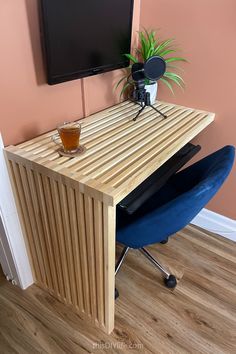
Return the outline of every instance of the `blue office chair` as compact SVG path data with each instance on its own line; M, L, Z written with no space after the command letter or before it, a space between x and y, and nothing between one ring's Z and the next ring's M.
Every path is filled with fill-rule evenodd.
M211 199L215 195L226 179L230 172L234 162L235 150L234 146L226 146L221 149L206 157L172 176L164 186L149 199L134 213L130 215L124 210L117 207L117 241L125 246L116 265L116 275L119 270L130 248L137 249L153 263L164 275L164 281L167 287L174 288L177 284L175 276L169 273L144 247L155 243L166 243L169 237L185 227L201 210ZM116 298L119 292L116 289Z

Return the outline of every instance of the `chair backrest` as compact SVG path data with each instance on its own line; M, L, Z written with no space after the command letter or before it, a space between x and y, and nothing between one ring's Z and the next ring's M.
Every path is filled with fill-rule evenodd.
M190 222L211 199L217 192L225 181L231 170L233 165L235 154L235 148L232 146L225 146L225 147L206 157L176 174L173 181L178 187L180 191L178 196L161 207L158 212L158 215L164 217L164 214L168 213L170 222L173 224L173 233L184 227Z
M203 183L207 179L213 181L218 181L217 185L221 186L229 174L232 168L234 160L235 154L235 146L226 146L209 155L190 166L176 174L175 177L176 182L179 188L183 187L183 192L195 186L199 183Z
M174 234L189 224L192 220L217 192L231 171L234 162L235 150L234 146L225 146L225 147L208 156L174 175L163 188L163 190L159 192L134 214L128 217L126 213L117 217L120 223L117 229L117 241L134 248L138 248L161 241Z

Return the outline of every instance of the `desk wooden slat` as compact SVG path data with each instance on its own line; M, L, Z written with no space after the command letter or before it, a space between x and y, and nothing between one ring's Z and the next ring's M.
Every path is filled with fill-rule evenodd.
M81 143L88 149L84 154L74 158L60 157L57 151L57 146L50 140L55 131L50 132L18 145L9 147L5 149L20 214L36 283L72 308L84 318L110 333L114 326L114 281L115 247L115 205L141 183L182 147L191 140L214 120L214 114L207 112L163 102L156 102L154 106L167 115L166 119L150 108L146 108L135 123L132 119L139 108L136 104L127 101L80 120L82 126Z

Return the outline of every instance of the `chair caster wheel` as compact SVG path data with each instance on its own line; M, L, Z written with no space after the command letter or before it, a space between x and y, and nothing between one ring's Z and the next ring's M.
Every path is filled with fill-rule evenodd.
M115 300L119 297L119 293L116 287L115 289Z
M164 282L167 288L175 288L177 284L177 281L175 276L171 274L169 277L164 279Z
M168 238L164 240L159 243L164 244L168 243Z

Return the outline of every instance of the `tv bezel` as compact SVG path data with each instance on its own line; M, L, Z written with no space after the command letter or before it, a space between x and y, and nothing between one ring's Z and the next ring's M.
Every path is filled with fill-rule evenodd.
M73 73L64 75L58 75L56 76L52 74L50 67L51 62L50 47L50 43L48 34L49 32L47 23L46 18L46 11L45 0L41 0L39 5L41 5L39 9L40 13L40 25L41 39L44 59L46 67L47 78L47 82L49 85L53 85L65 82L83 78L96 75L118 69L124 68L129 66L129 60L127 59L119 63L100 66L98 67L91 68L87 70L83 70L77 71ZM131 48L133 18L134 0L129 0L131 3L131 8L129 16L129 35L130 39L129 46L129 52Z

